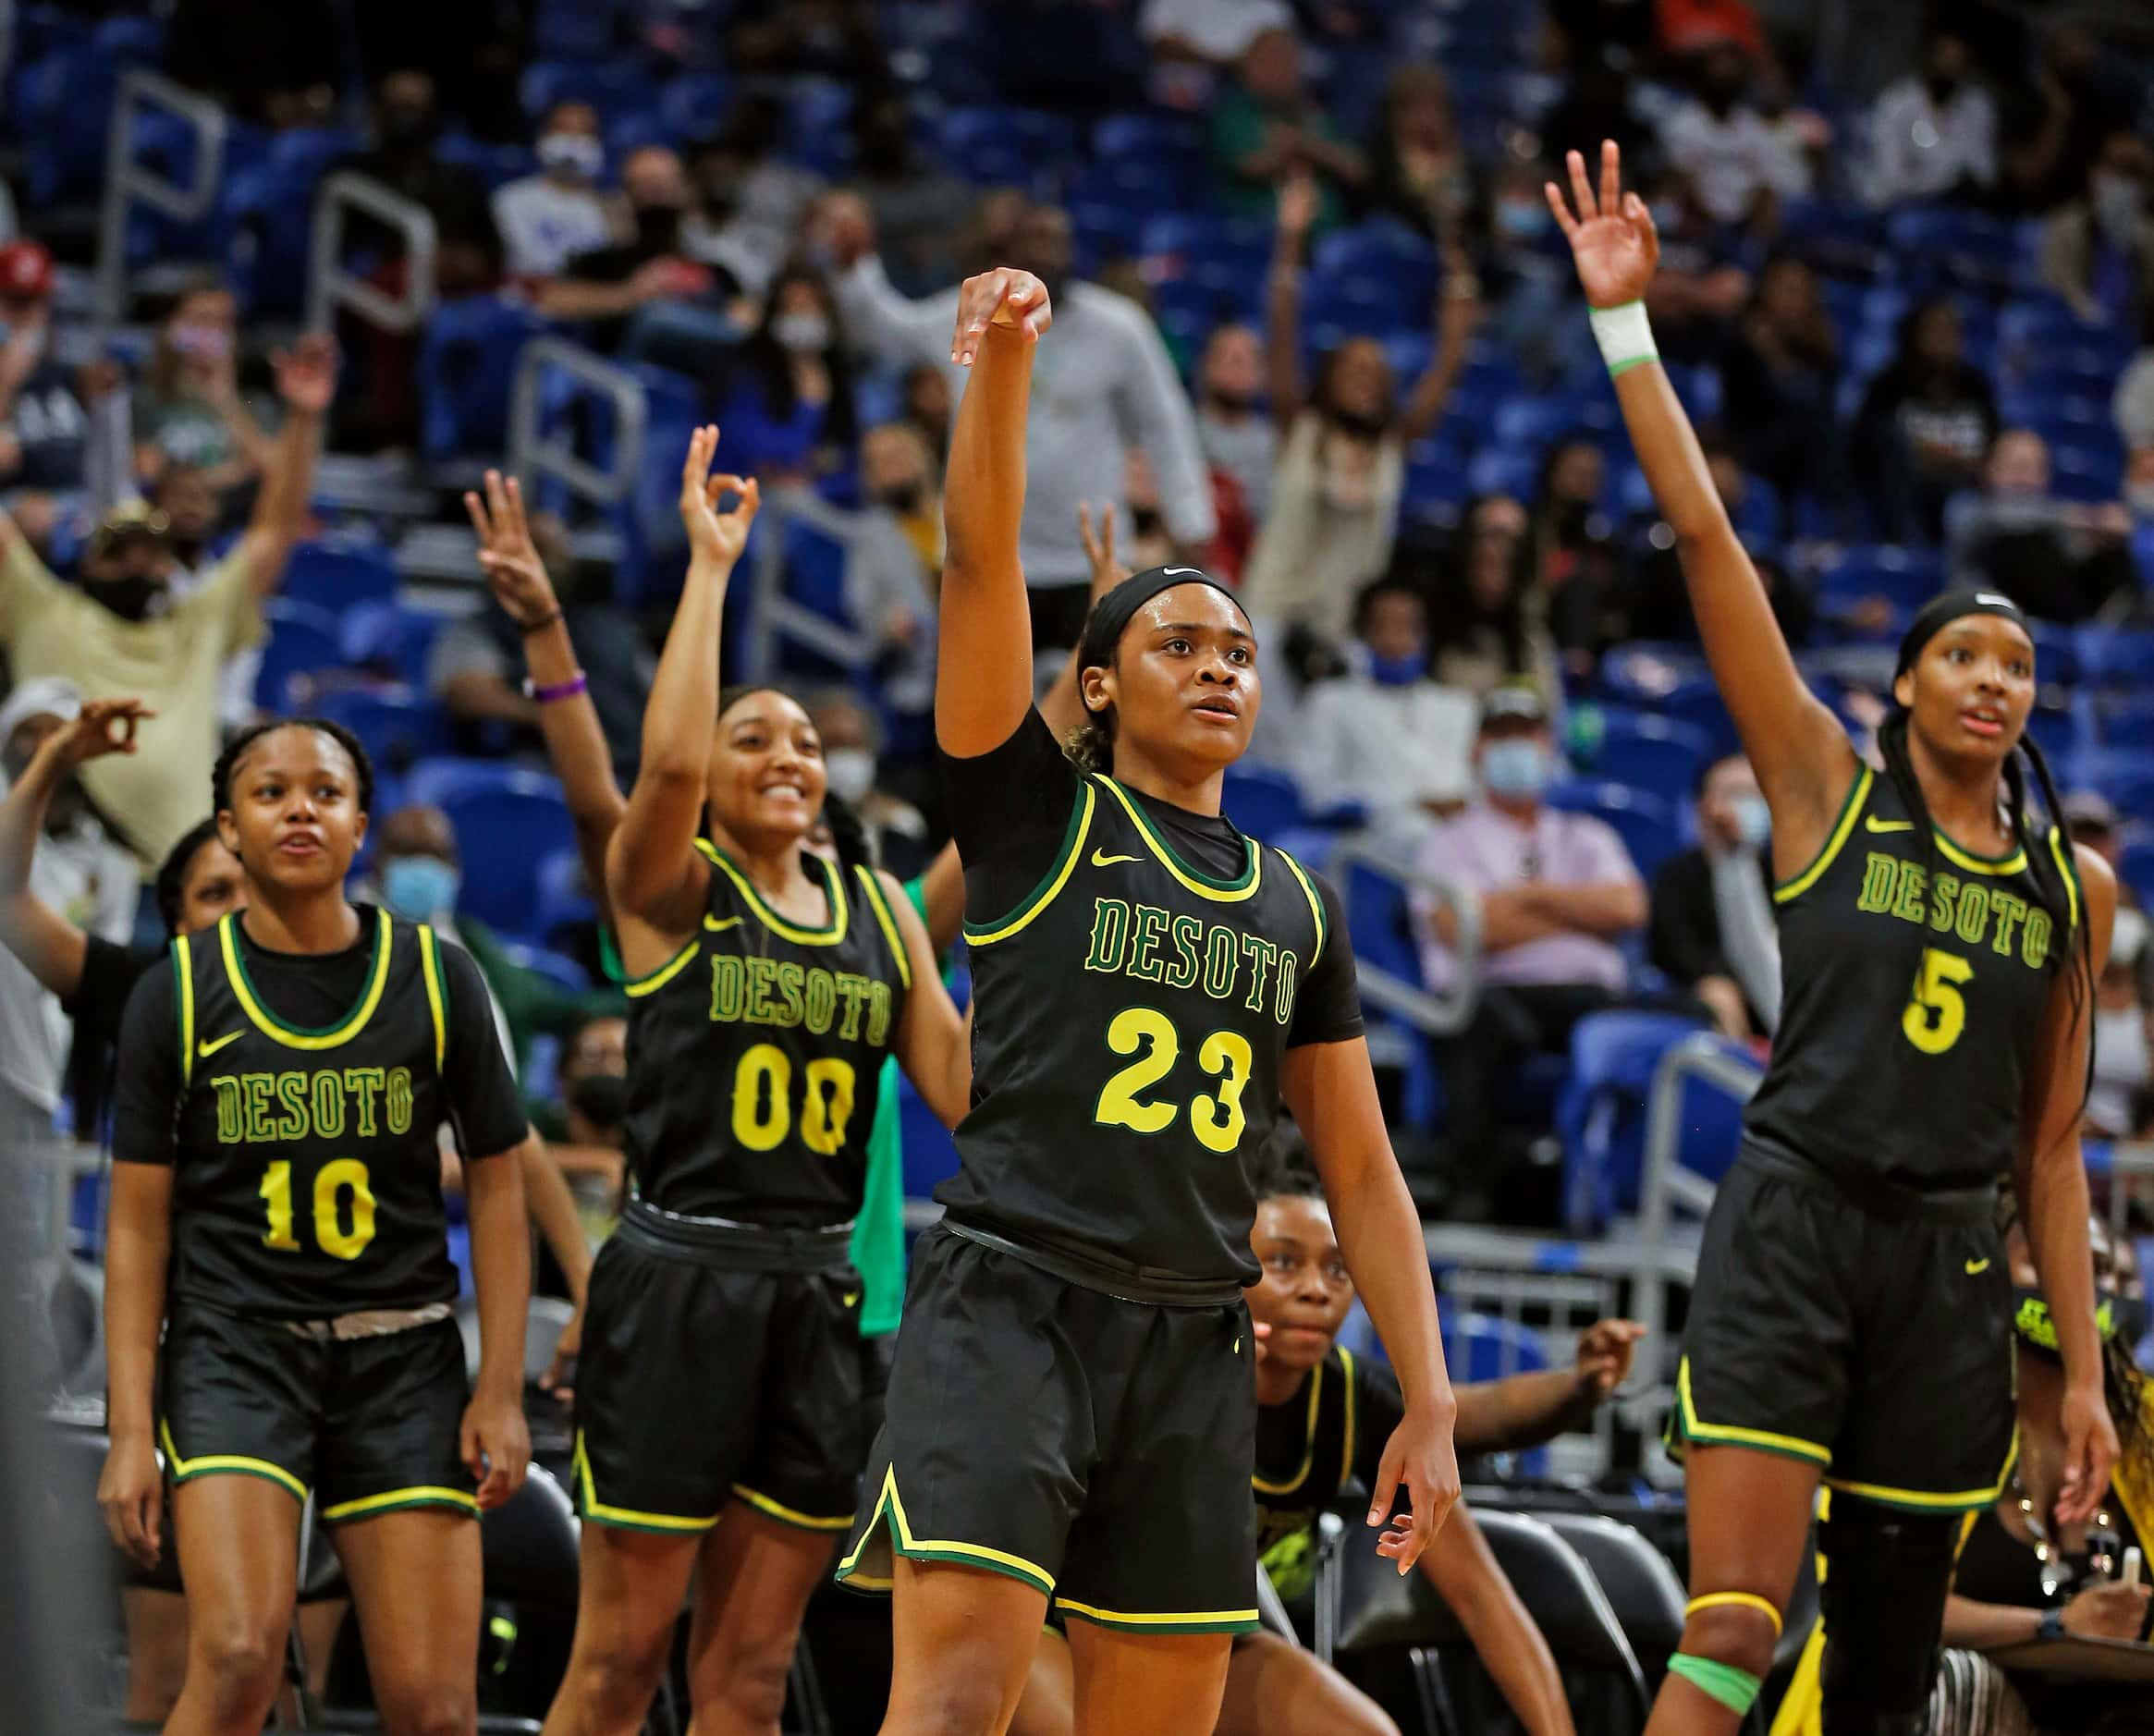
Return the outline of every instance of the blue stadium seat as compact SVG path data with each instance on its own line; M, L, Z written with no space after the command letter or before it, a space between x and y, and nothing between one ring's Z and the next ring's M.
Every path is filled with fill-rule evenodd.
M1643 1168L1646 1107L1654 1074L1662 1056L1672 1045L1706 1028L1700 1021L1665 1013L1618 1011L1589 1015L1573 1029L1570 1072L1556 1105L1556 1129L1564 1150L1565 1220L1573 1235L1601 1234L1617 1215L1637 1209ZM1685 1117L1686 1151L1695 1126L1702 1144L1718 1142L1718 1130L1707 1131L1695 1118ZM1733 1156L1732 1143L1720 1168ZM1706 1094L1698 1092L1694 1094L1701 1106Z
M441 759L420 763L406 780L405 795L408 801L441 806L455 826L463 856L463 909L506 935L534 936L538 906L538 869L547 858L574 846L573 831L557 779L493 760Z
M572 849L553 853L539 865L534 930L550 940L568 930L589 926L597 921L598 908L588 883L581 850Z
M1348 864L1340 888L1347 903L1350 936L1355 957L1415 986L1425 986L1421 960L1414 935L1409 897L1403 884L1358 862Z
M532 48L536 55L553 59L596 59L613 48L620 0L538 0L532 27Z
M2144 822L2154 821L2154 760L2143 752L2130 749L2114 751L2099 749L2082 752L2074 761L2069 783L2102 793L2128 819Z
M1276 768L1243 763L1228 768L1221 794L1221 812L1244 834L1263 840L1274 839L1283 833L1305 827L1307 815L1298 786L1290 775Z
M272 134L262 160L227 172L222 202L232 241L234 284L251 317L298 317L304 303L313 202L320 183L333 165L361 148L362 139L354 129L337 128L297 128Z
M1606 708L1602 709L1600 741L1590 768L1596 777L1652 791L1678 802L1687 799L1715 744L1705 729L1648 712Z
M1102 162L1123 160L1150 165L1180 157L1202 157L1206 149L1202 123L1191 117L1146 112L1128 112L1103 116L1093 125L1092 148L1095 158Z
M429 321L419 356L418 376L422 405L421 451L429 460L469 456L496 458L506 447L511 391L517 365L525 342L546 329L545 323L527 306L493 297L474 296L441 304Z
M519 143L502 143L479 140L455 129L442 134L434 147L435 155L443 161L468 169L480 177L490 194L511 181L531 176L537 169L535 155L530 148Z
M575 994L587 993L592 986L588 972L574 960L543 947L509 941L504 943L503 950L511 963L542 976L562 990Z
M2154 905L2154 837L2147 837L2126 844L2123 852L2119 874L2124 884L2136 893L2142 905Z
M1941 556L1936 552L1881 544L1854 545L1844 550L1817 574L1820 599L1844 603L1879 594L1899 608L1916 609L1942 588L1944 577Z
M1548 806L1570 812L1594 814L1618 831L1640 874L1648 880L1681 843L1675 799L1652 790L1590 779L1576 779L1559 784L1546 793Z
M382 776L394 776L422 761L449 752L450 735L447 715L431 697L402 683L381 686L346 686L326 691L313 703L313 711L343 725L360 739Z
M2099 746L2104 749L2145 751L2154 748L2154 695L2139 694L2115 700L2097 706L2094 712ZM2049 742L2041 743L2046 753L2050 752Z
M2091 626L2080 628L2073 637L2081 680L2099 688L2130 689L2154 685L2154 630Z
M278 593L287 600L315 605L339 615L361 603L392 601L399 582L394 561L386 551L369 544L338 545L314 540L294 547Z
M725 73L706 72L681 73L667 81L661 92L657 110L661 122L672 135L693 141L717 133L731 103L732 82Z
M263 647L254 691L255 703L268 712L284 713L311 697L311 692L295 689L294 679L340 667L342 657L337 617L319 604L276 595L263 602L263 613L269 629L269 639Z
M442 623L440 617L389 602L373 601L354 605L344 613L340 634L346 662L415 687L425 684L427 658Z
M535 118L558 101L575 99L590 102L606 122L622 116L656 111L659 93L650 79L633 60L573 58L535 61L525 67L519 88L524 113Z

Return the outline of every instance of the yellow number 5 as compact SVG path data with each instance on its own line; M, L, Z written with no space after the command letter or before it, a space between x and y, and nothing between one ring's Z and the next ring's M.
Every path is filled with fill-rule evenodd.
M1969 981L1974 973L1970 961L1954 954L1925 948L1915 993L1903 1012L1902 1027L1909 1042L1926 1054L1941 1055L1954 1045L1964 1030L1966 1015L1965 1001L1958 986Z

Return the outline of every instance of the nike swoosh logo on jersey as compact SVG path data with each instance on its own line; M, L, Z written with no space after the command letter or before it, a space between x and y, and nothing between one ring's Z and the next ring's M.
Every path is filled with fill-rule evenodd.
M722 932L740 925L743 919L737 915L722 919L716 919L706 915L703 921L704 928L708 932L716 933Z
M1914 830L1913 822L1904 820L1887 820L1873 815L1866 817L1866 828L1868 832L1880 834Z
M1134 862L1141 859L1134 855L1121 854L1108 854L1096 848L1090 858L1093 866L1102 868L1117 864Z
M225 1047L239 1039L244 1032L233 1032L214 1040L202 1040L198 1045L198 1058L206 1060Z
M843 1298L843 1305L848 1308L854 1307L860 1299L860 1292L856 1290L846 1293Z
M1977 1276L1988 1270L1991 1263L1989 1259L1986 1257L1977 1261L1964 1262L1964 1273L1969 1276Z

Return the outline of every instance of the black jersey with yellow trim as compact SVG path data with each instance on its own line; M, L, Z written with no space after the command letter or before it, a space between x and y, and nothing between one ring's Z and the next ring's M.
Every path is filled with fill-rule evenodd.
M629 985L629 1105L625 1130L630 1170L641 1196L655 1207L685 1215L793 1227L840 1224L859 1211L883 1070L912 985L911 962L886 889L871 868L841 866L803 851L804 870L826 889L826 915L822 924L802 925L771 910L740 865L706 839L695 846L713 867L700 932L659 969Z
M173 1290L177 1296L246 1317L315 1319L368 1310L410 1308L453 1301L459 1285L447 1249L438 1129L454 1121L444 1073L451 1033L440 946L432 929L361 906L361 922L372 928L372 952L358 996L339 1020L308 1030L280 1021L251 981L235 915L211 931L174 941L170 956L177 1003L179 1094L176 1109Z
M1259 1557L1279 1595L1291 1602L1313 1589L1317 1517L1339 1501L1354 1480L1369 1481L1386 1442L1403 1416L1403 1401L1391 1371L1334 1344L1292 1400L1259 1408L1252 1488L1257 1510Z
M1782 958L1782 1009L1768 1074L1744 1115L1749 1136L1833 1172L1922 1190L1981 1187L2010 1170L2045 1011L2061 971L2070 968L2082 906L2069 846L2053 828L2028 837L2005 857L1969 852L1933 826L1933 881L1913 818L1891 779L1861 766L1817 859L1773 890ZM2031 858L2047 853L2048 886L2066 885L2067 910L2052 914Z
M955 1133L961 1167L936 1193L954 1220L1066 1256L1109 1276L1122 1272L1247 1284L1258 1276L1249 1240L1254 1207L1242 1166L1274 1127L1299 986L1325 953L1329 920L1317 883L1289 855L1243 837L1240 872L1222 878L1191 865L1125 787L1100 774L1072 780L1071 808L1059 851L1021 904L967 924L975 997L973 1107Z

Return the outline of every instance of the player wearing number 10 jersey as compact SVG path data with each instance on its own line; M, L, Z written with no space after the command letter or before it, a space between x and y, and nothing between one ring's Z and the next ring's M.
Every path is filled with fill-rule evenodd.
M477 969L461 950L342 892L372 796L365 752L334 725L274 725L238 740L216 767L218 829L251 883L247 911L173 942L170 969L148 973L129 998L120 1043L106 1298L112 1449L100 1498L121 1541L141 1558L153 1555L158 1526L153 1436L170 1482L190 1644L173 1731L257 1728L275 1693L282 1634L293 1606L300 1507L312 1491L350 1581L386 1729L438 1728L444 1708L471 1708L482 1588L476 1513L512 1494L529 1455L520 1400L529 1253L517 1154L528 1131ZM449 1313L459 1286L447 1249L438 1132L452 1126L463 1153L484 1349L476 1398L467 1386L462 1339Z
M630 993L628 1143L635 1193L594 1269L576 1388L582 1571L574 1648L546 1726L549 1736L637 1730L655 1691L691 1573L699 1576L688 1664L693 1723L703 1730L776 1729L801 1616L852 1517L863 1452L861 1279L848 1261L884 1059L894 1054L937 1113L957 1119L967 1069L961 1029L913 906L860 851L858 827L831 823L843 860L829 862L806 848L826 798L821 742L801 705L771 688L719 691L719 635L727 582L757 508L754 483L710 473L717 430L692 435L679 502L692 556L647 705L639 776L609 848L607 876Z
M964 872L976 1006L973 1107L957 1131L961 1170L938 1194L948 1211L916 1259L863 1516L838 1571L848 1584L894 1593L895 1670L886 1733L1008 1729L1050 1603L1069 1623L1080 1721L1131 1730L1209 1730L1218 1711L1231 1633L1255 1625L1254 1338L1240 1290L1257 1277L1248 1241L1255 1204L1244 1167L1286 1102L1303 1125L1407 1390L1406 1419L1387 1446L1370 1523L1383 1523L1402 1481L1414 1503L1378 1550L1411 1563L1456 1495L1450 1410L1425 1246L1381 1120L1360 1021L1350 947L1333 898L1300 863L1242 835L1219 811L1225 768L1245 750L1260 699L1254 636L1230 593L1194 568L1162 568L1123 581L1097 601L1071 666L1035 711L1019 537L1034 341L1051 318L1046 288L1026 274L1000 270L964 286L953 359L978 361L960 408L949 462L936 724L948 807Z

